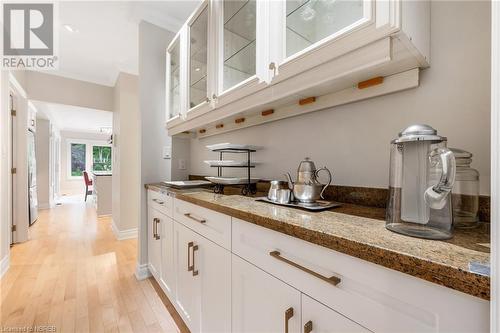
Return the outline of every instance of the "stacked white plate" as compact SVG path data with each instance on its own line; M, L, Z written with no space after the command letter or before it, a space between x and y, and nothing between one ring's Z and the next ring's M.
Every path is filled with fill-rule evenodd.
M234 150L259 150L263 148L260 146L241 144L221 143L217 144L215 144L206 146L210 151L227 149Z
M247 184L248 182L248 178L246 177L206 177L204 178L211 182L216 184L227 185L236 185ZM250 184L258 183L259 179L260 178L250 178Z
M203 162L205 163L212 167L224 166L229 167L243 167L248 166L248 162L246 161L223 160L222 160L207 160ZM259 163L257 162L250 162L250 166L254 166Z

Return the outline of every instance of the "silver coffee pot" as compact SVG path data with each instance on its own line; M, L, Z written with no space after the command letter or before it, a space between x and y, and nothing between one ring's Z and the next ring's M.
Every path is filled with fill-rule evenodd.
M300 162L297 172L297 178L294 183L291 176L288 172L284 175L288 178L289 187L293 192L295 199L303 203L313 203L321 198L324 199L323 194L325 190L331 183L332 179L332 175L328 168L324 167L319 169L316 169L314 162L310 160L307 156L303 161ZM318 180L319 172L323 170L327 172L329 179L326 185L321 184Z

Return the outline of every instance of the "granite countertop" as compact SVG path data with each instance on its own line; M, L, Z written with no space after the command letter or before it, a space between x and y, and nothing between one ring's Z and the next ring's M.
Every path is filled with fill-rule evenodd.
M385 209L348 204L344 204L340 207L320 212L313 212L280 206L258 201L254 198L237 195L218 195L206 190L199 189L179 190L170 190L160 184L151 184L146 187L155 190L172 191L178 199L189 202L316 244L444 286L487 300L490 300L490 277L473 272L468 265L472 262L489 263L490 257L489 231L486 224L474 230L456 230L454 237L446 241L425 240L397 234L386 230L384 221Z

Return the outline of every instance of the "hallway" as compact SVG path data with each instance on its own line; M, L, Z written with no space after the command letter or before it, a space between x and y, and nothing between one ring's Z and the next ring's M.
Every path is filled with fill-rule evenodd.
M134 239L130 240L117 241L111 230L111 217L97 218L90 199L85 205L81 196L63 197L61 205L49 210L40 210L38 220L30 229L30 241L11 247L11 264L9 270L2 279L0 284L1 312L0 325L4 327L54 326L56 332L178 332L177 327L155 290L150 279L138 282L134 275L138 242Z

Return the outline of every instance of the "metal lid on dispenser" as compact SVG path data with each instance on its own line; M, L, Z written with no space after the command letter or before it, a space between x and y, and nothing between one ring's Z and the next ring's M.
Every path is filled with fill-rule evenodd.
M429 141L440 142L448 140L446 137L439 136L434 128L428 125L424 124L415 124L417 125L412 125L408 127L402 131L398 134L398 138L393 140L392 143L399 143L415 141Z

